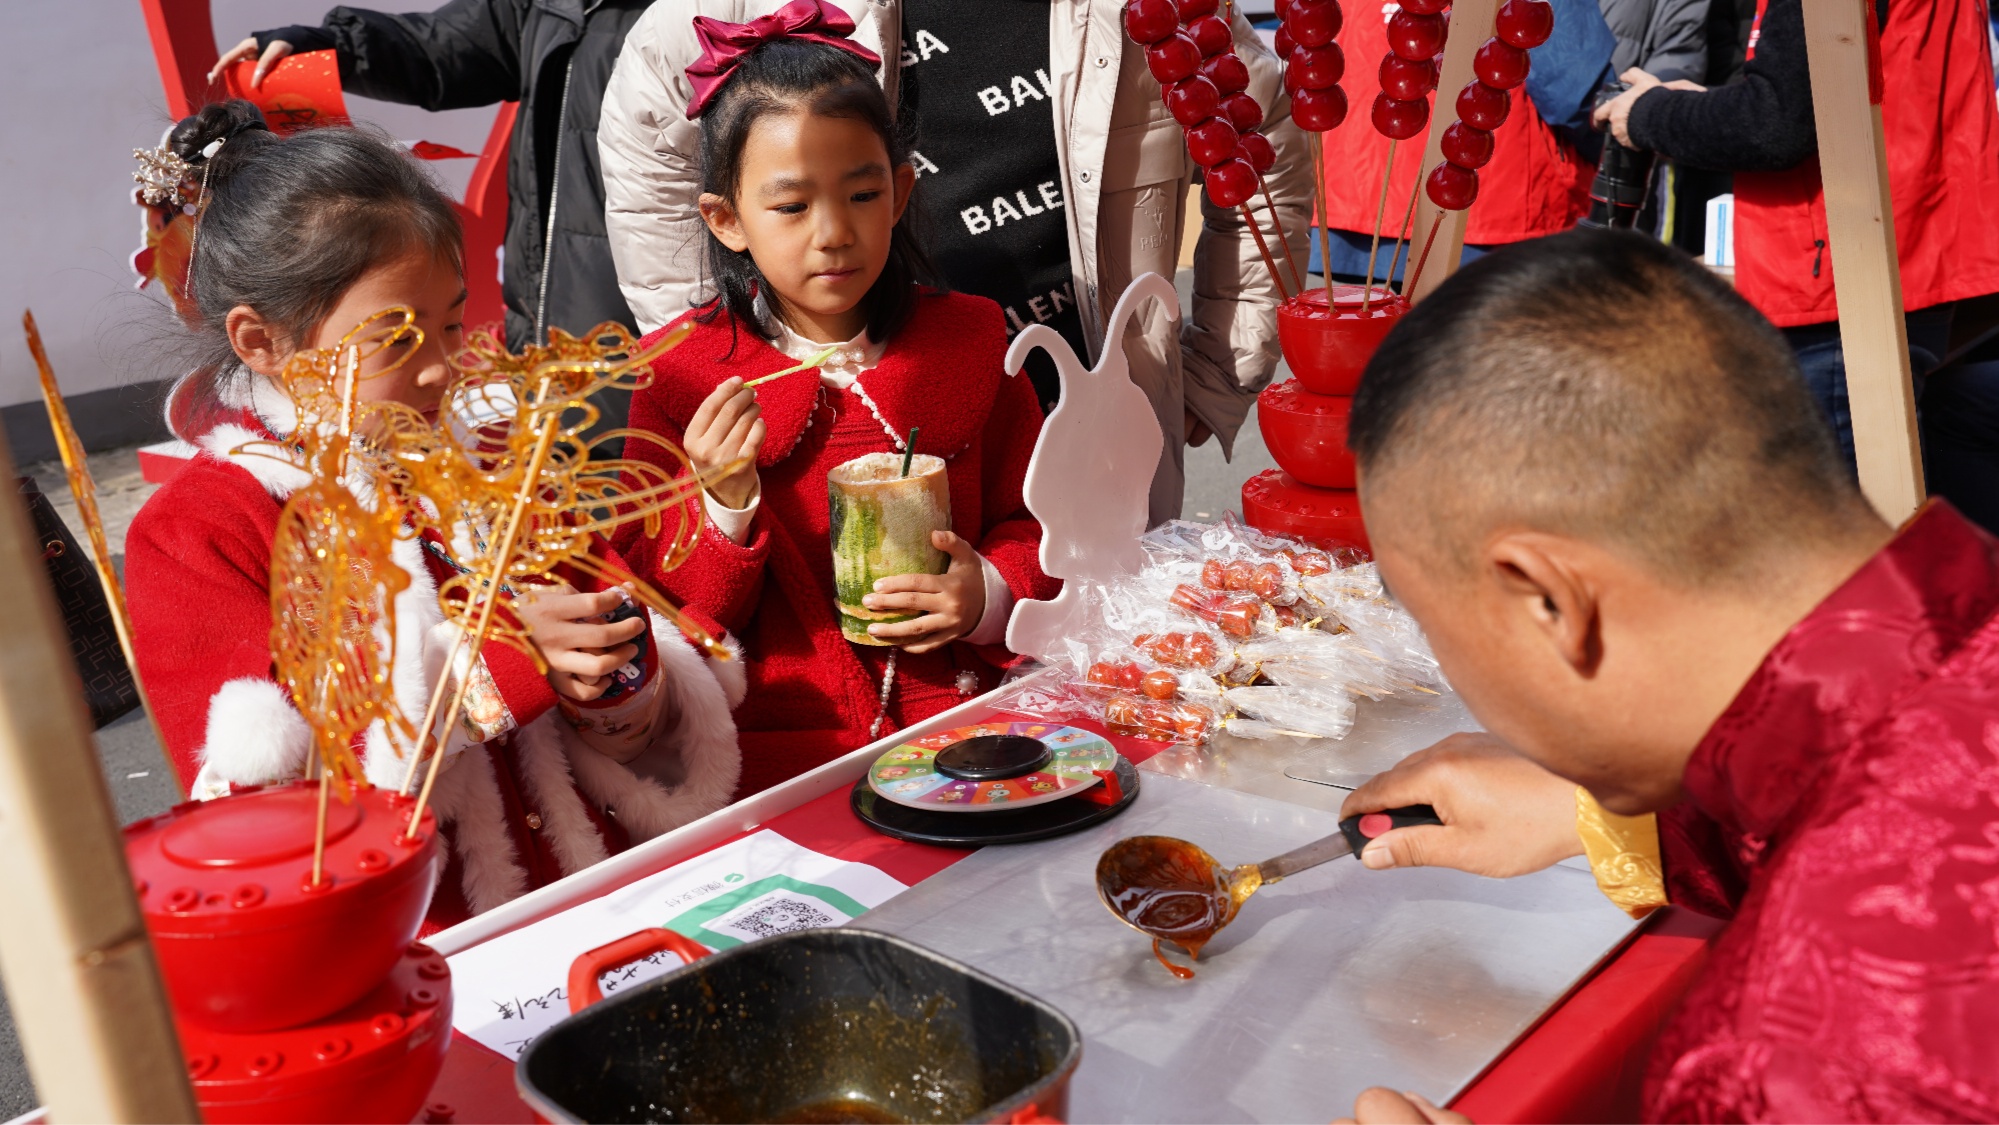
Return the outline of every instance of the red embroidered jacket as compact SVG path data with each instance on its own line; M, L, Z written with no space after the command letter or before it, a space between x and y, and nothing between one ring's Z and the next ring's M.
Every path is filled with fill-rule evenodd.
M1939 500L1781 640L1693 754L1684 780L1688 799L1659 817L1663 857L1672 901L1732 920L1653 1053L1645 1096L1646 1118L1664 1121L1864 1121L1999 1120L1999 544Z
M742 639L749 690L736 714L744 767L739 795L749 795L865 744L877 713L889 647L857 646L843 639L834 610L827 473L852 457L896 450L890 436L920 425L919 450L947 460L953 529L992 563L1017 598L1051 598L1060 586L1041 571L1038 555L1042 529L1023 505L1021 484L1043 420L1031 383L1002 373L1006 338L999 307L983 297L932 293L920 299L908 324L889 342L878 366L862 374L852 390L834 390L807 372L756 388L768 435L757 461L762 497L746 543L738 546L705 520L698 548L684 567L654 578L670 596L711 615ZM698 405L731 375L750 379L796 365L789 357L723 318L704 326L654 364L655 383L632 397L631 424L679 443ZM883 734L962 702L957 675L970 671L983 691L997 685L997 670L965 644L918 656L900 653ZM655 545L626 536L616 546L643 574L654 566ZM632 440L627 456L658 458L658 448Z

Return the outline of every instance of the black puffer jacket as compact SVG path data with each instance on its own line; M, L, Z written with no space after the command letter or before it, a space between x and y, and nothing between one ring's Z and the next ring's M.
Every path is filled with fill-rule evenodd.
M603 95L628 31L652 0L454 0L430 13L391 14L349 7L332 8L320 27L293 26L256 33L259 48L282 39L299 51L335 49L344 89L361 96L441 110L519 101L521 107L512 137L508 181L510 202L502 268L508 342L517 348L555 326L578 334L608 319L635 326L620 290L606 235L596 132Z

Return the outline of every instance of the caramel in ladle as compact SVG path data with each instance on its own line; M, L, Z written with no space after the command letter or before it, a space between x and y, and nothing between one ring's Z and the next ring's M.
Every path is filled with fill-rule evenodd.
M1105 851L1097 864L1096 878L1100 897L1118 918L1154 939L1154 954L1177 978L1190 979L1195 970L1173 964L1163 954L1161 942L1176 944L1197 960L1199 951L1235 917L1243 902L1265 882L1256 863L1225 870L1207 851L1187 841L1165 836L1138 836L1124 839Z

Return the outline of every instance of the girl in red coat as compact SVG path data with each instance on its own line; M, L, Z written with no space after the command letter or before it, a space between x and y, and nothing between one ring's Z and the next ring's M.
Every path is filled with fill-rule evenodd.
M323 128L279 139L246 101L210 107L175 127L168 142L206 186L190 286L208 361L174 388L168 421L201 452L145 505L129 530L126 573L139 669L181 781L197 798L225 797L233 786L277 783L304 776L311 731L272 675L269 573L275 527L287 497L310 478L300 464L270 455L298 423L291 403L273 377L297 349L332 347L351 326L392 305L413 307L422 336L395 346L410 353L399 368L373 379L364 365L360 397L400 401L434 416L453 371L446 357L461 345L464 291L459 227L448 202L414 163L385 140L348 128ZM623 593L573 576L520 607L552 669L544 677L523 653L497 642L450 673L472 678L466 720L440 735L445 761L432 800L450 851L428 927L451 925L724 805L734 789L739 762L729 710L741 697L739 664L711 664L669 626L621 611ZM425 536L396 540L392 554L410 583L397 597L392 692L405 716L420 718L457 635L441 615L436 585L456 573L467 544ZM408 765L377 723L363 738L362 764L375 785L400 787ZM364 467L345 482L367 503L377 486Z
M718 472L747 457L751 463L708 485L702 540L689 564L656 578L672 595L706 611L742 636L751 686L737 716L744 761L742 792L756 792L967 699L997 682L1006 622L1015 599L1052 597L1058 586L1038 564L1040 527L1023 506L1020 486L1043 419L1031 384L1003 373L1006 334L997 304L922 286L929 270L904 218L915 176L885 98L871 75L874 55L845 39L852 20L828 3L808 17L735 25L696 19L705 54L687 73L695 91L688 114L701 120L709 271L719 297L689 314L698 326L688 341L656 362L653 386L633 396L632 424L682 441L697 468ZM866 629L881 645L852 644L840 628L829 534L828 471L858 456L903 453L913 433L921 452L944 460L951 528L931 540L950 560L944 573L883 578L862 599L865 610L915 617ZM806 370L751 388L745 382L803 364Z

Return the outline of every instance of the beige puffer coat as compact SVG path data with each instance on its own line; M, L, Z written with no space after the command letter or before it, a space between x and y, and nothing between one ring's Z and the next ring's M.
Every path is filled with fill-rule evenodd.
M1125 37L1118 0L1050 0L1050 54L1073 274L1094 363L1110 309L1133 277L1149 271L1173 278L1188 212L1187 190L1196 171L1139 48ZM783 0L658 0L630 31L605 97L599 135L610 241L624 294L643 331L662 325L707 296L702 283L703 234L698 208L699 124L684 117L690 90L683 71L700 53L691 22L697 14L741 23L779 8ZM1180 514L1186 412L1216 431L1228 451L1255 395L1268 381L1279 359L1274 319L1277 296L1241 214L1217 209L1202 197L1191 301L1176 339L1157 308L1136 320L1125 342L1134 380L1149 393L1167 440L1153 484L1150 513L1155 524ZM1278 154L1268 185L1302 269L1310 211L1310 168L1303 135L1291 122L1278 61L1239 14L1234 21L1238 52L1252 73L1250 92L1266 110L1265 130ZM855 41L883 56L883 86L895 101L899 72L901 29L899 0L835 0L856 19Z

